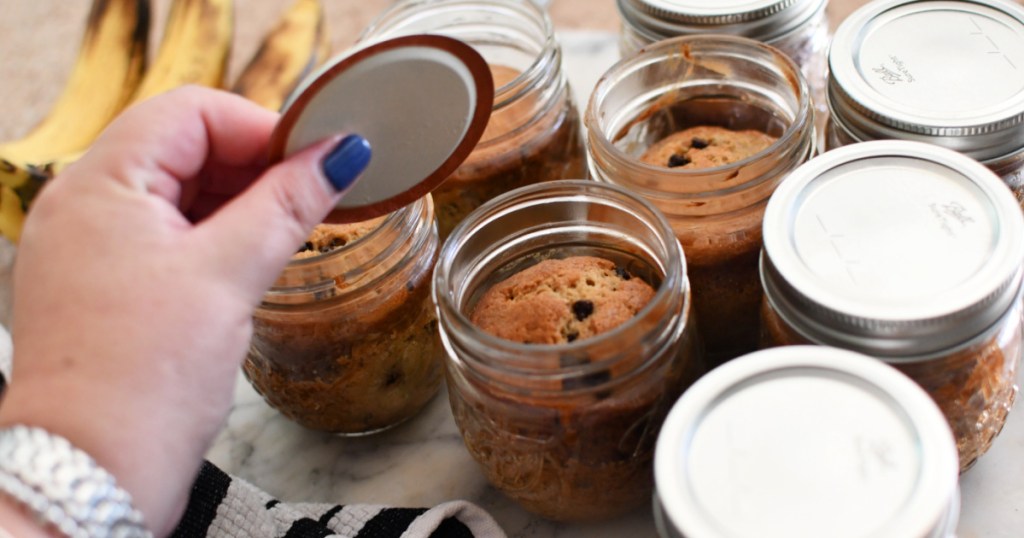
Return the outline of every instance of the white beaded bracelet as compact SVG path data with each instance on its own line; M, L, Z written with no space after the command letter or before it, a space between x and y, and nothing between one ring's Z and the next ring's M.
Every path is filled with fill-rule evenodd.
M130 495L116 484L114 477L83 452L75 448L65 439L39 428L18 425L0 430L0 491L29 508L41 523L51 525L70 538L105 536L122 538L151 537L143 522L141 513L132 506Z

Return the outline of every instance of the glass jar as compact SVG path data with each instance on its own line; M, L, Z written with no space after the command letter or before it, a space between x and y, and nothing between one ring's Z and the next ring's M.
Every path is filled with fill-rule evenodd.
M814 128L808 88L793 62L775 49L749 39L729 36L693 36L661 41L614 65L599 81L591 97L586 116L592 178L626 187L652 202L667 217L686 254L698 328L712 364L755 350L758 342L758 325L761 291L757 265L764 208L775 187L789 172L814 154ZM639 160L646 149L668 135L695 125L759 131L778 138L766 149L732 164L702 169L670 168L648 164Z
M622 189L589 181L559 181L521 188L491 201L469 216L444 245L435 273L434 295L447 356L446 367L451 407L467 448L493 485L530 511L555 520L590 520L614 516L649 501L652 489L652 463L654 443L664 415L683 390L705 371L689 320L690 296L683 253L663 217L649 204ZM591 337L555 344L526 344L494 336L471 321L482 295L499 282L543 261L583 255L603 258L616 264L616 273L626 280L640 278L656 290L645 306L619 326ZM517 318L508 323L529 323Z
M959 501L956 446L946 420L924 391L894 369L864 355L840 349L817 346L796 346L755 352L712 371L689 389L672 409L658 438L655 460L656 487L655 522L661 538L864 537L953 538L959 516Z
M926 143L876 140L830 151L795 171L770 200L765 217L765 244L762 266L765 294L763 318L764 345L811 343L841 347L875 356L903 371L925 389L942 409L956 437L962 472L968 469L988 448L1002 428L1017 393L1015 379L1022 352L1021 278L1024 255L1024 218L1011 193L989 169L958 153Z
M826 72L827 66L826 57L830 36L827 9L828 0L718 0L711 2L704 0L616 0L622 20L620 50L625 58L651 43L672 37L702 34L725 34L743 36L774 46L790 57L800 68L811 89L817 117L818 133L822 131L828 111L825 98Z
M425 33L444 35L462 40L477 49L490 65L495 83L495 101L487 128L473 152L441 186L433 191L442 242L466 215L491 198L524 185L551 180L586 176L586 163L579 114L562 67L562 54L550 20L545 11L534 3L520 0L413 0L394 3L361 35L360 42L365 44L403 35Z
M884 139L900 139L927 142L960 151L990 167L1014 192L1024 205L1024 8L1017 3L994 0L947 1L892 0L869 3L852 14L838 28L829 53L828 103L832 114L826 130L826 145L829 149L857 142Z
M346 435L367 434L391 427L413 416L438 392L441 382L441 347L430 292L430 276L439 248L431 199L427 196L385 217L355 225L343 225L325 233L321 227L284 270L255 312L253 339L243 370L253 387L273 408L307 428Z

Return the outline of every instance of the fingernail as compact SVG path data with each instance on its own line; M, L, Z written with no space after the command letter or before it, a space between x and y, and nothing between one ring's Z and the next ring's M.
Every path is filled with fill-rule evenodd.
M371 159L371 146L365 138L355 134L344 137L322 160L322 168L325 175L336 191L341 191L349 187L367 167Z

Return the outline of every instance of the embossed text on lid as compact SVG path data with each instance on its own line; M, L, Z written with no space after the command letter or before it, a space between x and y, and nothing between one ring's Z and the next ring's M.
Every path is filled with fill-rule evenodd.
M999 0L945 1L892 0L870 3L851 15L837 30L829 55L831 77L830 100L836 116L860 138L899 138L899 132L937 137L933 142L968 153L980 159L990 159L1020 148L1024 130L1024 7ZM999 132L1000 139L985 135Z
M764 278L768 294L785 318L821 340L875 354L913 355L936 351L966 340L998 320L1017 294L1024 251L1024 219L1013 195L991 171L963 155L933 145L902 141L877 141L844 147L824 154L797 169L776 191L766 209Z
M734 360L710 373L689 388L670 413L659 437L654 461L657 493L673 524L688 538L827 536L831 538L933 536L955 506L957 463L955 443L944 417L926 393L902 374L874 359L848 351L817 346L790 346L759 352Z

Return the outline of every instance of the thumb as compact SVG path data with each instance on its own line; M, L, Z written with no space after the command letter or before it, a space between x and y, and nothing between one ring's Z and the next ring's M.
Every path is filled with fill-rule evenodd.
M249 187L200 224L195 230L199 241L204 242L221 270L256 298L261 297L315 226L320 223L370 163L371 151L369 143L358 134L334 137L311 146L268 169Z

